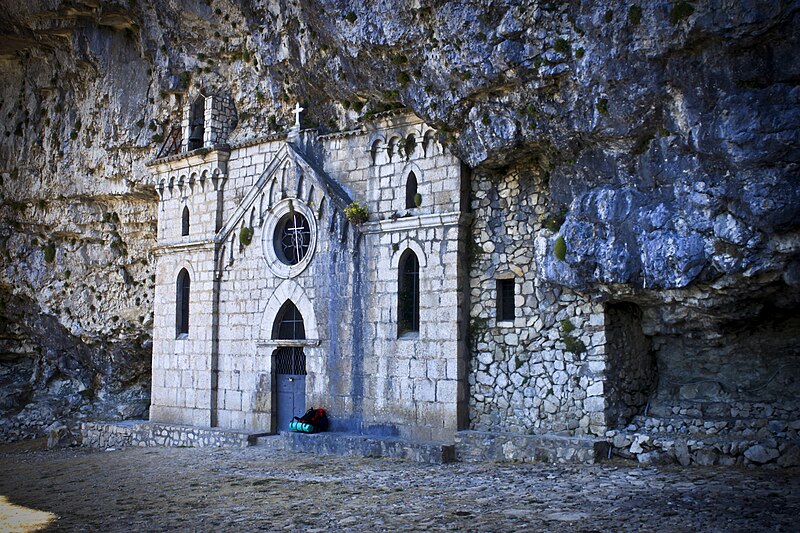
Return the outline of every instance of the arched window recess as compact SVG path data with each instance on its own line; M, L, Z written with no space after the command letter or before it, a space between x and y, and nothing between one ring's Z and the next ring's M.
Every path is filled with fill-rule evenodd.
M291 300L287 300L280 309L277 314L273 327L272 338L276 340L305 340L305 328L302 315L296 306Z
M420 322L419 303L419 262L415 253L411 250L406 250L400 259L398 273L398 298L397 302L398 330L398 337L409 337L418 335Z
M176 282L176 338L181 339L188 338L189 329L190 305L190 277L188 271L184 268L179 272Z
M418 207L421 202L421 196L418 195L418 185L415 173L413 171L408 174L406 182L405 197L405 209L412 209Z
M182 222L181 229L182 227L181 236L188 236L190 227L190 215L189 211L188 206L184 206L182 213Z

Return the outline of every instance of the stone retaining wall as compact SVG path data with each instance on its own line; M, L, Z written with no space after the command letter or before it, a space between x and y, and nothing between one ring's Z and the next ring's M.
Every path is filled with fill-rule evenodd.
M455 458L454 445L432 442L423 443L394 438L378 438L366 436L336 433L307 434L291 432L281 433L280 438L284 443L284 449L296 452L314 453L343 456L378 457L385 457L432 464L441 464L453 462Z
M255 442L256 435L246 433L224 430L160 424L143 421L130 421L117 423L87 422L81 424L82 444L87 447L100 448L139 446L192 447L219 447L224 446L245 447Z
M760 419L735 419L721 420L643 417L637 416L625 430L608 432L609 442L614 446L614 454L626 458L635 459L642 463L661 463L676 462L686 465L693 464L706 465L721 464L726 465L775 464L786 467L800 465L800 420Z

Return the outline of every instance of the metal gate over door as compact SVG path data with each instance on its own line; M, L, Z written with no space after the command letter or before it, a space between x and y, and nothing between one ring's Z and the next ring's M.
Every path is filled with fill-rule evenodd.
M294 416L302 416L306 411L305 402L306 358L302 347L279 347L275 352L275 364L277 379L277 431L287 431Z

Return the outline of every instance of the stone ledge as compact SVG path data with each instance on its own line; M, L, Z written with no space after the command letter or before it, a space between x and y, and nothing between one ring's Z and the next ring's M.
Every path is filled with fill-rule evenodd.
M606 457L608 450L608 443L603 439L591 437L571 437L552 435L525 435L476 431L458 431L455 440L456 460L463 462L481 462L485 461L502 462L537 462L593 464Z
M86 422L81 424L82 446L101 448L139 446L190 447L244 447L255 444L257 439L262 433L249 433L231 430L156 423L147 421L126 421L122 422Z
M286 451L346 456L373 457L383 457L408 460L424 463L439 464L455 462L455 450L452 444L429 442L422 443L410 441L394 437L383 437L367 436L344 433L330 432L311 434L288 432L282 432L281 437ZM273 443L270 447L278 447Z

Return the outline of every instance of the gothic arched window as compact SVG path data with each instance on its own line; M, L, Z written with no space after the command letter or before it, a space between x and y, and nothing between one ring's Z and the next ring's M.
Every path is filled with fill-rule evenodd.
M188 336L189 328L189 310L190 288L190 279L188 271L184 268L178 274L176 286L176 336Z
M398 335L419 331L419 264L417 256L410 250L406 250L400 260L399 265L398 294Z
M305 339L305 334L303 318L300 312L291 300L287 300L277 313L273 328L273 339L294 340L301 340Z
M405 200L405 205L406 209L409 209L417 207L416 202L417 191L418 187L417 180L415 173L413 171L408 174L406 183Z
M422 145L425 156L432 155L434 152L435 134L433 130L429 130L424 134Z
M188 206L184 206L182 214L182 231L181 236L189 236L190 216Z

